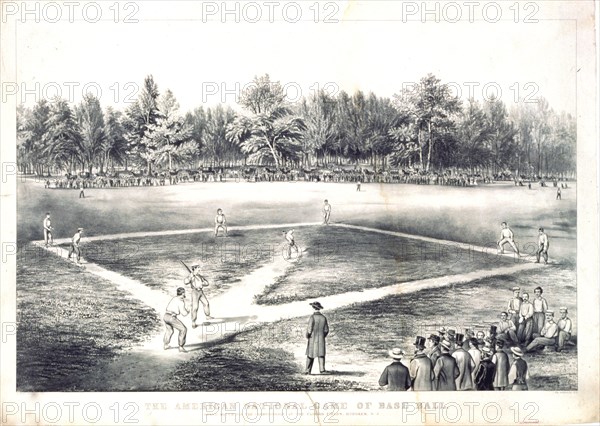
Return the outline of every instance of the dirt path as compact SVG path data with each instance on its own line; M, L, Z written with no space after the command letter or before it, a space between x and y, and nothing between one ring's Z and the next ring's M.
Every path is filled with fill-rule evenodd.
M186 346L188 353L179 353L176 348L165 351L163 347L163 331L150 337L145 344L132 348L110 361L100 363L81 383L88 383L93 390L160 390L163 378L171 372L179 362L190 359L207 347L225 341L241 331L261 324L308 315L307 300L272 306L253 305L253 297L284 275L294 263L277 256L273 262L268 263L242 278L237 286L211 300L211 314L216 318L192 330L189 316L182 319L188 330ZM522 263L493 269L393 284L388 286L321 297L319 301L329 310L343 307L352 304L375 300L394 294L405 294L431 288L440 288L488 277L514 273L541 267L522 258ZM161 315L172 296L162 291L151 289L140 282L104 268L96 264L84 262L83 267L88 272L114 283L119 290L125 291L154 309ZM359 360L333 356L328 358L328 368L359 382L362 375L369 380L368 386L372 386L372 375L381 369L381 362L373 362L366 358ZM335 224L338 226L457 246L473 250L490 250L487 248L470 246L449 241L437 240L393 232L342 224ZM209 228L183 231L166 231L158 233L136 233L94 237L96 240L124 238L152 235L169 235L196 232L213 232ZM237 227L236 229L255 229L309 226L315 226L310 222L280 225ZM62 258L66 258L68 252L57 245L45 249ZM303 364L305 357L303 348L295 348L294 353L299 364ZM201 308L198 319L203 320ZM35 242L39 246L44 247L42 242Z

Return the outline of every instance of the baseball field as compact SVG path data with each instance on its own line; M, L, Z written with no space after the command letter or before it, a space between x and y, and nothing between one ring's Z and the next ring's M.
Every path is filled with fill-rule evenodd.
M437 331L441 326L487 331L511 298L510 288L517 285L530 293L540 285L551 309L567 306L574 326L573 342L577 340L576 224L577 218L575 183L563 191L562 200L555 200L555 188L534 186L531 190L503 183L468 188L412 185L363 185L361 193L351 184L313 183L193 183L170 186L86 190L86 198L79 199L77 190L47 189L31 179L18 183L17 332L17 386L20 391L176 390L185 391L292 390L378 390L378 376L389 362L386 351L397 346L411 354L414 337ZM162 348L163 311L187 272L181 262L200 265L210 284L206 291L214 319L193 330L188 316L182 320L188 328L188 354ZM548 349L527 356L531 373L530 390L577 390L577 347L573 344L560 354ZM331 329L327 342L327 365L332 375L302 376L306 343L304 332L312 300L321 301ZM509 222L522 256L498 255L496 247L502 221ZM539 226L544 227L550 239L550 264L534 264ZM71 237L79 226L83 228L81 267L64 258ZM51 212L56 245L46 250L39 246L44 213ZM212 235L217 207L223 209L230 229L227 238ZM293 228L300 252L288 260L283 232ZM324 198L332 205L331 225L322 225L321 209Z

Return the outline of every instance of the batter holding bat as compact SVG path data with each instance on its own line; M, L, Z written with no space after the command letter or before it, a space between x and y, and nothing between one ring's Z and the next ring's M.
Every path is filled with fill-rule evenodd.
M208 280L200 274L200 265L193 265L190 269L182 260L181 263L185 266L189 273L187 277L184 280L184 285L191 285L191 296L192 304L191 308L192 328L196 328L197 326L196 321L200 302L202 304L205 316L208 321L214 318L210 314L210 306L207 298L203 291L203 288L208 286L209 284Z

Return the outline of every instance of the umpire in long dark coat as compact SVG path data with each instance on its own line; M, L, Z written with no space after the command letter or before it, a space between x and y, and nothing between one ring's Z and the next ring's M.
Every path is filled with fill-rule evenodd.
M482 350L482 359L475 371L475 384L477 390L485 390L494 391L494 380L496 372L496 365L492 362L491 358L493 354L490 348L484 347Z
M305 374L311 374L312 367L314 362L314 358L318 358L320 374L327 373L325 366L326 344L325 339L329 332L328 322L325 316L320 311L324 307L318 302L309 303L315 311L309 319L307 329L306 335L308 342L306 353L307 358Z

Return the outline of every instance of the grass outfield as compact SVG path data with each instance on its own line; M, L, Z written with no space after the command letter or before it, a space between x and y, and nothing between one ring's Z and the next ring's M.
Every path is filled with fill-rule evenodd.
M18 184L18 211L17 306L19 310L17 341L18 390L110 390L113 384L103 376L108 360L128 354L123 351L161 330L158 314L129 295L117 291L114 285L51 256L31 255L29 241L41 239L41 222L45 211L51 211L56 238L70 237L78 225L87 229L84 236L211 227L217 207L224 208L230 226L319 221L323 198L328 198L333 207L331 220L484 246L498 239L500 221L508 221L523 252L530 253L535 246L538 225L544 226L550 238L550 257L553 264L540 270L385 298L326 312L333 331L328 343L328 366L337 373L331 377L301 376L306 339L296 333L304 328L308 317L284 320L235 335L187 361L165 370L168 381L148 389L191 390L342 390L377 389L376 380L388 361L386 351L395 345L410 350L412 339L430 323L479 325L495 319L498 309L504 309L511 293L506 290L516 283L529 290L540 284L552 308L567 305L576 325L576 205L574 188L563 191L563 200L556 201L554 188L523 189L504 184L470 188L405 185L368 185L358 194L352 184L289 183L191 184L153 188L128 188L85 191L88 198L79 200L77 191L45 189L31 182ZM296 238L301 247L308 240L307 257L294 265L283 278L257 298L263 304L335 293L350 286L362 288L405 277L423 277L498 266L483 257L465 263L435 244L407 241L400 238L346 229L317 227L297 229ZM193 234L171 238L149 238L87 243L95 261L157 288L170 288L186 274L177 257L190 262L202 259L202 251L193 251L209 238L208 234ZM566 390L576 389L577 358L576 347L562 353L545 353L529 356L533 389ZM208 287L216 293L234 287L240 278L269 261L269 256L257 256L255 252L241 263L228 253L227 261L210 261L203 265L221 285ZM281 230L235 234L228 241L244 240L282 244ZM333 248L331 242L351 235L351 245ZM179 380L172 372L195 376L194 380ZM160 369L162 361L145 364L141 364ZM253 365L252 374L241 371ZM401 263L395 257L404 250Z
M31 248L20 253L17 258L17 311L18 319L17 342L17 391L63 391L83 386L78 380L102 360L110 359L123 350L143 342L153 333L157 332L161 325L157 313L152 309L145 306L129 294L117 291L113 284L86 273L78 267L59 260L49 253Z

